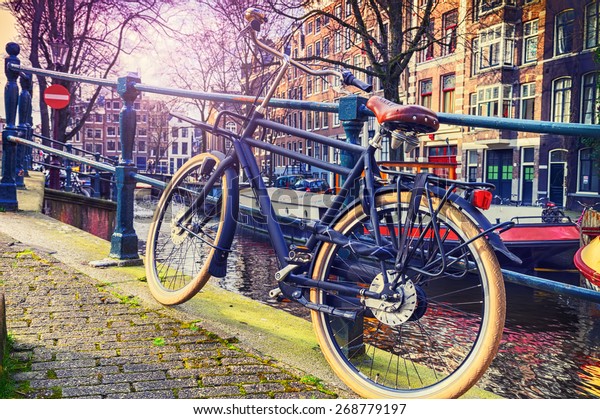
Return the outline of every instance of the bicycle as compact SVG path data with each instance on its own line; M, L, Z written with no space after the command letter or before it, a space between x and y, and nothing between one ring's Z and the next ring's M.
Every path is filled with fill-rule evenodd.
M399 105L374 96L367 103L383 127L365 148L268 120L263 113L290 65L312 75L338 77L344 83L370 92L370 86L354 78L349 71L314 70L256 39L265 15L255 9L247 10L248 33L254 44L282 62L261 104L245 116L222 110L214 125L194 121L198 127L228 139L231 146L226 153L206 152L191 159L176 173L159 200L147 240L146 271L149 288L156 299L164 305L179 304L194 296L212 276L224 277L238 220L240 168L248 177L281 269L276 274L279 294L311 310L311 318L322 352L338 376L355 392L364 397L458 397L474 385L488 367L498 350L505 318L505 297L503 280L494 249L518 261L505 247L495 230L510 227L512 222L492 226L477 208L489 207L493 185L443 179L426 174L412 174L390 171L387 181L382 178L374 156L386 133L392 134L392 147L398 147L402 140L414 141L418 133L434 132L439 127L436 114L424 107ZM297 219L288 222L311 233L305 244L288 247L253 153L254 146L344 176L344 183L321 219ZM356 155L354 167L346 168L263 141L268 129L290 134ZM227 117L246 121L241 133L235 134L218 126Z
M579 227L581 227L586 213L591 210L595 210L593 209L600 206L600 202L599 202L592 204L586 204L579 201L576 202L582 207L582 211L580 215L575 222Z
M541 197L536 200L536 206L542 206L542 212L541 214L542 222L547 223L560 223L569 218L564 214L561 208L557 206L554 202L550 201L547 197Z
M521 206L521 201L512 199L510 198L504 198L498 195L494 195L494 203L498 205L505 206ZM514 193L512 196L516 196Z

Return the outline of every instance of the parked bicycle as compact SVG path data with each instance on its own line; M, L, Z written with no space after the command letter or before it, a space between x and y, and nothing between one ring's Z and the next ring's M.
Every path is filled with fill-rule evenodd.
M575 222L577 225L581 227L585 214L589 211L593 210L597 207L599 207L600 209L600 202L599 202L592 204L586 204L579 201L576 202L582 207L582 211L580 215L576 221Z
M335 76L346 86L355 86L369 93L372 87L353 77L349 71L314 70L256 39L265 15L253 8L245 13L250 25L246 31L256 46L280 59L281 65L261 104L245 116L226 111L220 113L214 126L196 121L198 127L229 139L232 147L225 153L207 152L194 157L179 169L161 196L154 215L147 242L146 271L150 290L158 301L167 305L179 304L194 296L212 276L224 278L239 215L239 168L249 179L279 264L277 293L310 309L313 324L321 350L337 375L354 391L364 397L458 397L476 383L492 361L500 344L505 316L505 297L503 280L494 249L518 261L506 248L494 230L511 227L510 222L492 226L478 209L490 206L493 185L449 180L422 173L389 172L388 181L383 180L374 155L384 136L390 133L393 147L417 141L417 134L435 132L439 126L436 114L424 107L397 104L373 95L367 104L382 127L365 148L265 119L264 112L290 65L316 77ZM288 247L253 153L254 146L342 176L346 180L321 219L300 219L291 222L311 235L305 244ZM353 154L356 158L354 167L346 168L266 142L267 130L290 134ZM219 127L228 117L246 121L242 133L236 134Z
M91 183L89 178L82 179L76 172L71 172L70 192L82 195L86 197L90 197L94 195L94 190L91 186ZM67 173L65 169L60 169L60 191L67 191ZM45 179L46 186L48 186L49 180L49 171L46 171L45 175L46 181Z
M519 206L521 205L521 201L509 198L504 198L498 195L496 195L495 194L493 203L498 205L505 206ZM514 193L512 196L515 197Z
M547 223L558 223L570 221L570 218L565 215L561 207L557 206L554 202L550 201L547 197L541 197L536 200L536 206L542 206L542 212L541 214L542 222Z

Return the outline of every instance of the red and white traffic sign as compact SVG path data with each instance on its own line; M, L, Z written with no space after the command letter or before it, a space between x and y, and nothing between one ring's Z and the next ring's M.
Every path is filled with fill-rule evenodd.
M70 94L67 88L58 84L54 84L56 85L51 85L46 88L43 95L43 99L46 104L53 109L63 109L69 105L70 98Z

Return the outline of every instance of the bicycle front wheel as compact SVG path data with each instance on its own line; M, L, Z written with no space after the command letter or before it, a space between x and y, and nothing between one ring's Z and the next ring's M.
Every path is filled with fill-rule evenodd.
M350 388L363 397L374 398L447 398L458 397L474 385L486 370L496 354L502 334L505 316L505 296L502 274L493 250L484 238L476 238L479 232L473 222L451 203L431 198L433 212L423 197L415 222L409 228L405 265L409 267L401 274L397 272L395 256L383 261L355 254L351 245L345 246L323 242L317 252L311 276L317 280L351 284L376 292L384 288L384 268L388 279L401 279L396 291L404 297L396 302L360 297L353 298L312 289L311 301L347 310L358 310L362 313L355 322L317 311L311 313L313 323L322 351L335 372ZM398 253L398 235L404 226L410 193L402 192L399 203L396 191L379 194L376 200L380 232L389 247ZM333 229L352 239L373 244L373 223L360 204L347 210Z
M228 213L227 206L231 204L228 195L229 174L226 170L221 178L208 192L206 198L196 201L207 180L218 166L220 159L211 153L203 153L191 159L178 170L160 198L149 231L146 252L146 276L151 293L161 304L170 305L183 303L195 295L205 284L210 279L209 266L223 231L224 219Z

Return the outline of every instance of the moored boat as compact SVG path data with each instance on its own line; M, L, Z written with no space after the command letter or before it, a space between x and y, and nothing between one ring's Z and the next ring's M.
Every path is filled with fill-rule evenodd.
M514 227L499 234L509 250L521 258L523 262L520 266L513 266L508 259L499 254L500 263L504 267L518 268L528 270L566 270L575 269L573 258L580 244L580 236L578 227L574 222L552 223L523 223L517 222Z
M600 292L600 236L597 236L586 245L580 248L576 253L574 259L574 264L581 273L583 285L589 288Z

